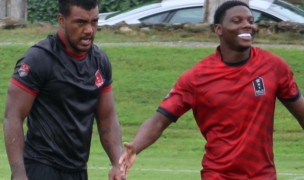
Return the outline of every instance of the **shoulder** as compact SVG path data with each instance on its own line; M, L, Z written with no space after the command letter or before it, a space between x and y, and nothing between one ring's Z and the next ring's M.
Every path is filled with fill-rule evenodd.
M256 67L265 68L271 69L272 72L280 72L280 73L286 70L290 69L290 67L288 63L281 57L272 52L256 47L253 47L252 50L253 51L252 54L254 61L254 62L256 65Z
M214 55L209 55L211 56L206 57L203 59L199 61L190 68L185 71L180 75L179 80L180 81L184 81L190 83L191 83L193 79L196 79L196 77L202 75L209 68L214 69L211 67L214 61Z
M262 49L258 47L253 47L251 48L253 56L259 58L269 59L270 58L276 60L282 60L278 55L274 54L274 53L267 50Z
M286 61L281 57L274 53L260 48L258 47L252 47L252 55L254 59L263 61L262 63L266 64L279 65L287 65Z
M56 53L50 51L51 43L49 39L50 38L47 38L41 41L29 48L22 58L18 60L17 65L17 66L20 65L24 64L32 68L30 70L41 73L46 73L51 71L55 61L54 60L54 55L52 55Z
M40 41L31 47L29 49L25 55L33 57L37 57L37 56L41 58L41 57L46 55L50 53L47 52L53 53L54 52L53 48L55 45L56 44L54 36L50 35L48 37L43 40Z
M96 62L97 66L104 68L110 68L111 70L111 63L109 59L107 54L101 49L98 46L94 45L92 47L92 57L95 64Z
M215 52L205 57L196 63L188 72L191 74L203 74L207 72L212 71L219 67L222 68L223 64L221 59L221 55L217 52Z
M103 50L96 45L94 44L92 47L92 52L95 58L104 59L104 60L108 60L108 56L107 55L104 51L105 50Z

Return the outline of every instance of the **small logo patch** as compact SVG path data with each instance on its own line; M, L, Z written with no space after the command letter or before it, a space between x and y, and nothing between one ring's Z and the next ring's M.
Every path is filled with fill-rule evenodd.
M97 70L95 74L95 79L96 77L95 81L95 85L98 87L102 86L104 82L103 78L99 71Z
M261 96L266 94L266 92L263 79L264 78L258 77L253 81L253 85L256 97L257 96Z
M18 73L20 77L24 77L28 75L30 71L30 66L29 65L24 63L25 64L22 64L18 70Z

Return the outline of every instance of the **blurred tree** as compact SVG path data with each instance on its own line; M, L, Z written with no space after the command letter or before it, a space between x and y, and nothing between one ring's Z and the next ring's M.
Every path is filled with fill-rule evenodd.
M99 6L100 8L100 12L104 12L119 11L124 11L137 6L149 3L158 2L162 1L160 0L100 0Z
M13 18L17 20L19 20L26 21L27 15L27 0L0 0L0 18L8 17Z
M286 0L289 2L295 4L299 4L303 3L303 0Z
M50 23L55 24L57 23L58 7L58 0L28 0L28 10L27 8L28 14L28 21L32 23L35 22L46 22Z
M12 17L18 20L21 20L33 22L46 22L55 23L57 22L58 0L0 0L0 19L7 17ZM162 0L99 0L100 12L120 11L124 11L131 8L141 5L154 2L159 2Z
M5 16L6 18L6 0L0 0L0 19L4 18Z

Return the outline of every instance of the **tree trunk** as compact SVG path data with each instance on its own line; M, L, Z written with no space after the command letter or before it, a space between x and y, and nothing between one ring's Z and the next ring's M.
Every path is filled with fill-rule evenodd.
M27 19L27 0L0 0L0 18L8 17L13 18L17 20L26 21Z
M6 0L0 0L0 19L4 19L2 18L6 17Z
M205 9L204 13L204 17L203 22L209 24L213 24L213 17L216 10L218 6L219 6L223 3L227 1L230 1L228 0L205 0L204 11ZM249 4L249 0L239 0L244 2L248 4Z

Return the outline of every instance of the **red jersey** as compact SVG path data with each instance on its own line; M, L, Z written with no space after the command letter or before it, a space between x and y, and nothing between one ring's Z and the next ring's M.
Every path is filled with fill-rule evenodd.
M300 97L300 92L293 78L293 74L286 62L273 54L252 46L250 59L244 63L233 66L223 62L220 54L219 49L213 54L205 58L180 77L169 94L161 103L158 112L162 113L172 120L175 121L188 110L192 109L196 121L202 134L206 138L205 153L202 162L203 168L201 172L202 179L210 179L214 180L229 179L236 179L240 180L247 179L276 180L276 174L273 155L273 124L275 104L276 98L293 101Z

